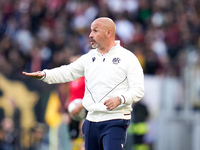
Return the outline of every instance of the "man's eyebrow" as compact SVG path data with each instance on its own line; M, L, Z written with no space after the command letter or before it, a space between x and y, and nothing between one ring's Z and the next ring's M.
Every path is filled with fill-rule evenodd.
M97 27L92 27L91 30L99 30L99 28Z
M93 29L97 29L99 27L92 27Z

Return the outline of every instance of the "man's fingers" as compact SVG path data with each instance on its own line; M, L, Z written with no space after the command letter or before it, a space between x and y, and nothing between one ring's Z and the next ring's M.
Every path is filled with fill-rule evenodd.
M25 75L29 75L30 76L37 75L39 73L37 72L28 73L26 72L21 72Z
M41 79L44 75L45 77L45 73L40 71L36 72L29 73L25 72L21 72L25 75L36 79Z
M107 108L109 110L113 110L114 109L119 105L120 105L121 102L118 100L118 97L114 97L114 98L109 99L104 102L104 104Z
M27 75L27 73L26 72L22 72L22 74Z
M116 107L113 106L110 106L106 108L111 111L112 110Z
M108 106L109 105L112 103L110 100L106 100L104 103L104 105Z
M109 110L113 110L115 108L113 103L110 101L108 100L104 102L104 104L107 108Z

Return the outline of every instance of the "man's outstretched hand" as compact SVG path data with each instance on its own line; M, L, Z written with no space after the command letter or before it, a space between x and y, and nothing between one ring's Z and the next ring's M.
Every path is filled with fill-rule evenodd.
M32 78L37 79L41 79L45 76L45 72L41 71L37 71L39 72L26 73L28 72L23 72L21 73Z

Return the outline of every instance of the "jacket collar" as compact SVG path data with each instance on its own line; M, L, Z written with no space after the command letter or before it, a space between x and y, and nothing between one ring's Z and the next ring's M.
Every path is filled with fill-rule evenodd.
M115 41L115 46L112 47L109 51L110 52L103 54L106 55L114 52L116 48L120 47L120 41L118 40ZM96 49L99 55L103 55L97 50L99 49Z

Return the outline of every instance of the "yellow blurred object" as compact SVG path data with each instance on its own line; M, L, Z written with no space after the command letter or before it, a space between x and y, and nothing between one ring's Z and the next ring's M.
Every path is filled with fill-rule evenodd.
M150 147L146 144L138 144L134 145L134 146L133 150L150 150Z
M38 100L38 94L35 92L29 91L25 84L19 81L16 81L10 80L5 77L1 74L0 75L0 89L3 93L3 94L0 98L1 103L0 104L0 108L1 106L4 110L7 117L12 117L13 113L14 107L18 107L20 109L21 113L21 124L22 128L27 129L29 129L33 127L35 123L35 120L34 107Z
M54 92L51 92L49 100L47 106L45 116L45 120L47 124L51 127L57 127L61 124L62 118L62 114L58 111L61 106L61 105L58 94L56 91L52 91Z
M143 122L140 122L135 124L131 123L128 129L128 132L129 134L142 135L146 134L148 131L148 127L147 123Z
M79 137L80 138L75 139L73 142L72 150L83 150L84 148L84 139Z

